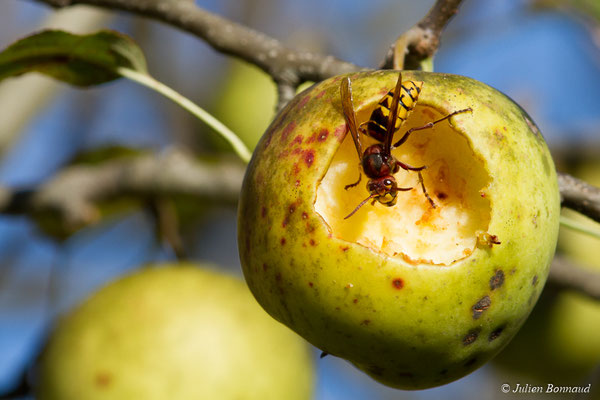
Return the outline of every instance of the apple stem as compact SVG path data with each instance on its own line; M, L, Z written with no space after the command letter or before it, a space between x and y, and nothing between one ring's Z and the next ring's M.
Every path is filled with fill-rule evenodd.
M239 137L221 122L196 104L171 88L156 80L148 74L138 72L128 68L120 67L115 70L120 75L158 92L168 98L188 111L209 126L231 145L236 154L246 163L250 162L251 153Z

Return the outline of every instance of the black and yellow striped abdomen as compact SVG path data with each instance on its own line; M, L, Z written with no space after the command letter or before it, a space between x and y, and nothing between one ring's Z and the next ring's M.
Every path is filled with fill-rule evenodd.
M366 122L366 133L377 140L383 142L387 134L388 119L390 114L390 108L394 92L389 91L379 102L376 108L371 114L369 121ZM399 129L409 113L414 107L416 103L423 84L421 81L403 81L398 103L397 118L394 125L394 132Z

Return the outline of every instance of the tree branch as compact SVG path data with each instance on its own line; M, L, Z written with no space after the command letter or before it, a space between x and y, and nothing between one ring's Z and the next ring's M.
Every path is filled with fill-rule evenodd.
M562 289L574 290L583 294L595 300L600 300L600 273L594 272L580 267L560 256L556 256L553 261L548 280L554 285Z
M244 166L230 160L220 160L210 163L199 161L182 150L171 149L158 155L147 155L134 158L108 161L100 165L76 165L66 168L55 177L34 190L18 191L0 186L0 213L34 215L45 212L55 214L70 231L94 222L99 218L98 203L130 195L142 198L164 199L170 195L187 195L202 199L234 204L237 200L244 172ZM558 256L551 269L549 280L561 287L579 291L600 301L600 275L578 267ZM564 205L580 210L589 216L597 216L600 209L600 190L562 172L559 179ZM170 232L170 238L176 237Z
M244 172L244 166L231 160L222 160L212 163L201 162L179 149L172 149L158 155L148 155L130 159L109 161L97 166L77 165L65 169L52 179L34 190L18 190L0 186L0 213L9 214L23 214L47 211L57 213L67 224L84 225L93 221L98 217L95 204L124 195L146 196L186 194L203 199L233 203L237 201ZM559 173L559 184L563 206L573 209L595 220L600 222L600 189L565 173Z
M208 163L198 161L190 155L178 149L171 149L159 155L149 155L128 159L108 161L100 165L77 165L66 168L55 177L34 190L16 191L0 186L0 213L11 214L28 214L32 215L47 213L58 216L67 228L73 230L97 221L99 217L98 203L129 195L142 198L183 194L223 203L236 204L244 172L244 165L228 160Z
M565 173L558 173L559 188L561 195L562 205L577 211L600 223L600 189Z
M305 81L320 81L335 75L360 70L358 66L338 59L332 56L305 51L298 51L285 47L281 42L262 33L206 11L196 6L194 1L186 0L34 0L58 8L66 7L78 4L84 4L122 11L152 18L193 34L202 39L219 52L240 58L259 67L271 76L277 84L295 88Z
M382 69L419 69L422 61L432 57L439 47L441 33L449 21L457 12L462 0L437 0L426 16L410 29L404 33L392 44L381 66Z

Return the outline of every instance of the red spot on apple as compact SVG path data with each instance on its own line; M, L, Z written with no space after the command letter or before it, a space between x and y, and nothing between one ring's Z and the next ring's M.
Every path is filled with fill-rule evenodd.
M286 240L283 236L280 240L280 242L282 246L285 245L286 241Z
M263 174L259 172L256 176L255 181L257 185L262 186L264 183L264 178Z
M267 212L266 207L263 206L261 209L261 216L262 218L266 218Z
M316 245L316 241L314 239L310 239L309 243L310 243L311 246L315 246Z
M281 139L283 141L287 140L287 138L291 132L295 129L296 125L296 121L292 121L286 125L282 132Z
M268 148L270 145L272 139L274 135L275 129L267 134L265 144L265 148Z
M326 92L326 90L323 90L319 92L315 97L316 99L320 99Z
M297 203L293 203L288 206L287 212L282 223L282 227L285 228L289 222L289 219L291 215L295 212L297 205Z
M307 151L304 157L304 160L308 167L310 167L312 164L314 160L314 150L310 150L308 151Z
M300 167L296 162L293 166L293 170L292 171L294 175L297 175L300 171Z
M308 282L309 287L313 287L314 286L313 282Z
M111 374L107 372L99 372L96 374L95 381L97 387L104 388L110 386L113 380L113 378Z
M282 159L288 157L290 153L290 150L288 148L284 148L278 155L279 158Z
M309 100L310 99L310 95L307 95L303 97L298 104L297 108L303 108Z
M340 140L340 142L344 138L348 128L346 123L345 123L336 127L334 131L334 136Z
M317 140L320 142L322 142L326 140L329 134L329 131L326 129L322 129L319 133L318 137L317 135Z
M402 289L404 286L404 281L400 278L395 278L394 280L393 278L392 284L395 289Z
M292 142L292 144L300 145L301 144L303 140L303 136L301 135L297 135Z

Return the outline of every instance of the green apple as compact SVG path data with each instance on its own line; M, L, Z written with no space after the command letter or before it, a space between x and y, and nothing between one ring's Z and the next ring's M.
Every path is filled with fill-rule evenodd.
M237 279L191 265L172 265L147 268L104 287L59 321L44 351L39 364L39 383L36 389L38 399L83 400L109 399L118 400L142 399L146 400L249 399L310 399L312 392L312 360L306 342L265 313L252 297L245 284Z
M230 66L226 81L218 95L214 111L215 116L236 133L249 148L253 149L274 116L276 103L277 89L275 84L269 76L257 67L242 61L232 60Z
M414 189L398 193L395 206L366 202L353 216L346 218L369 194L363 172L362 184L346 189L361 173L359 158L343 115L340 88L345 76L330 78L302 92L280 112L259 142L246 173L238 210L238 239L240 256L247 284L261 305L276 319L283 322L325 352L348 360L378 381L396 388L419 389L445 384L472 372L499 352L516 333L532 309L544 285L556 245L559 222L560 201L555 168L543 137L528 115L505 95L479 82L460 76L422 72L402 72L403 79L424 82L416 106L400 130L421 126L461 109L471 108L437 124L432 128L417 131L403 144L392 151L395 158L413 166L428 166L423 172L424 186L437 207L432 207L422 189L416 172L401 169L394 176L400 186ZM375 71L350 74L357 125L366 122L382 97L395 87L399 71ZM361 135L365 147L374 141Z

